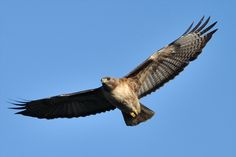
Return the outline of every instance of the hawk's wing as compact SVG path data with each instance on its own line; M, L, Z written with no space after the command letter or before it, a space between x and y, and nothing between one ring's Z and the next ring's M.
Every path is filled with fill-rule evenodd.
M201 52L204 47L211 38L213 34L218 30L216 29L210 31L217 22L216 22L205 28L210 19L210 17L202 24L204 16L197 25L191 30L193 23L191 25L182 36L167 46L161 49L155 53L135 69L129 73L126 77L134 79L137 86L136 88L139 98L140 98L149 94L165 84L167 82L172 79L182 71L189 63L191 61L197 58L197 57Z
M96 88L98 89L93 89L70 94L60 95L43 99L36 100L27 102L22 102L19 104L14 104L21 106L12 109L18 109L23 111L17 112L17 114L21 114L27 116L42 118L50 119L55 118L61 118L65 117L67 118L78 117L82 117L90 115L107 111L115 109L115 107L110 104L105 98L102 93L102 89L100 88Z

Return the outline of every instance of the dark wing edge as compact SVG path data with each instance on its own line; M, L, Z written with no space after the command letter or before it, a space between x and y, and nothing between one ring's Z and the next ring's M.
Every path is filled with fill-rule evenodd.
M167 82L172 79L180 73L188 65L190 61L192 61L197 58L200 53L212 36L218 29L211 30L215 26L217 22L213 23L207 27L206 26L210 20L210 16L204 22L204 15L200 21L196 24L194 28L192 28L193 22L184 33L184 34L174 41L165 47L159 50L151 56L136 68L124 77L133 79L136 84L136 91L139 97L140 98L147 95L156 90L162 86Z
M100 86L100 88L82 91L80 92L73 93L61 95L51 97L37 100L22 102L24 101L16 101L12 104L19 106L17 107L10 108L12 109L21 110L15 114L20 114L26 116L49 119L58 118L66 118L79 117L83 117L112 110L116 109L115 108L114 106L109 103L103 95L102 93L102 89Z

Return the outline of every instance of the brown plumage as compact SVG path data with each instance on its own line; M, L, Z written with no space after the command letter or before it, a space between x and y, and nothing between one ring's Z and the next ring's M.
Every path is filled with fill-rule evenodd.
M136 125L149 119L154 115L154 112L139 102L139 99L153 92L175 77L192 61L196 59L212 36L218 29L210 30L215 26L216 22L207 27L210 17L202 24L204 17L192 29L193 22L183 35L165 47L156 52L136 68L123 78L117 78L105 77L101 79L102 86L98 88L75 93L62 95L26 102L22 102L16 103L19 107L14 108L22 111L16 113L27 116L50 119L57 118L63 118L82 117L94 114L112 110L116 108L120 109L123 115L126 125L131 126Z

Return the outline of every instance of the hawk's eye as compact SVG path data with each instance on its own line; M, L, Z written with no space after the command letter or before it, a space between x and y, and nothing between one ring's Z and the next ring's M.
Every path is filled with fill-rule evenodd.
M110 77L107 77L108 82L110 79Z

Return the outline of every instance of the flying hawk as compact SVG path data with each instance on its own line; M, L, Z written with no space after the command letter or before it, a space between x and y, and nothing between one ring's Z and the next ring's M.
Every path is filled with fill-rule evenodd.
M122 112L126 125L133 126L150 119L154 114L154 112L142 104L138 101L143 97L155 91L177 75L192 61L196 59L212 36L218 29L211 30L217 22L215 22L207 27L210 17L204 21L204 17L202 17L200 21L192 29L193 23L192 23L182 36L156 52L147 59L141 64L124 77L120 78L104 77L101 80L102 86L98 88L67 94L60 95L42 99L25 102L17 102L18 107L12 108L21 110L15 114L20 114L33 117L49 119L58 118L62 118L83 117L107 111L113 110L117 108Z

